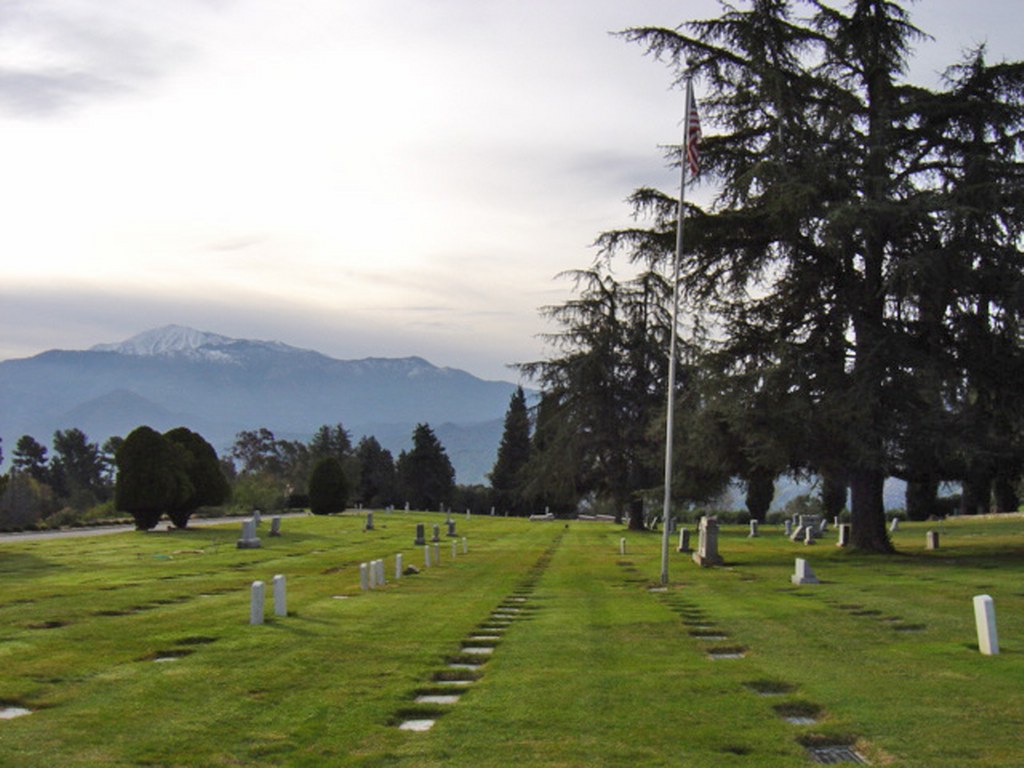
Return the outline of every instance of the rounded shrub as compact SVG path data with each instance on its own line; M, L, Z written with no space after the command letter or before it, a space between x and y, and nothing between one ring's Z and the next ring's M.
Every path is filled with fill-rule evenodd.
M309 481L309 504L312 514L323 515L343 512L347 505L348 495L348 485L341 462L335 457L328 456L319 460L313 468Z

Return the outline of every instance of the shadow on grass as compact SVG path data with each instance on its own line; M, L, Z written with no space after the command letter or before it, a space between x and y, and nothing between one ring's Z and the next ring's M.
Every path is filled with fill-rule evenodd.
M45 572L65 570L68 566L53 561L30 553L0 549L0 575L27 574L40 574Z

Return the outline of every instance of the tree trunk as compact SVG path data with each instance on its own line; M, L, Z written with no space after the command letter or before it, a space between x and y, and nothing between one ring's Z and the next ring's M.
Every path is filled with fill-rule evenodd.
M630 518L629 530L645 530L644 521L643 498L631 498L629 502Z
M885 478L882 470L871 468L862 468L851 471L850 478L851 500L851 542L854 548L877 553L893 553L894 549L889 539L885 524L883 487Z
M961 514L968 515L985 514L989 513L989 503L992 477L989 473L981 470L977 470L969 473L962 483Z
M1001 475L997 475L993 483L993 494L996 511L1000 513L1011 512L1016 512L1020 504L1020 500L1015 488L1015 482L1016 478L1011 478Z
M832 519L841 515L846 506L848 491L846 474L833 469L824 469L820 472L822 476L821 499L826 519Z
M907 515L910 520L919 521L927 520L930 516L937 513L936 505L939 481L933 478L907 480L906 497L906 507Z

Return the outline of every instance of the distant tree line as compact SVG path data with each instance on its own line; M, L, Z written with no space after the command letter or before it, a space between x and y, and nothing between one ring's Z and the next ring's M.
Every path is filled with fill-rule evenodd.
M321 426L309 442L277 439L267 427L240 432L224 458L200 435L182 426L162 434L145 425L137 428L125 437L110 437L101 448L77 428L55 432L52 451L28 434L17 439L8 474L0 476L0 530L77 525L131 515L139 529L153 528L165 515L175 527L186 527L192 514L203 508L215 513L225 505L244 510L261 509L309 508L316 513L337 513L352 505L374 508L404 505L423 510L474 508L481 512L491 501L490 489L479 486L456 486L452 462L428 423L418 424L411 435L412 445L395 459L373 436L364 436L354 447L349 433L341 424Z

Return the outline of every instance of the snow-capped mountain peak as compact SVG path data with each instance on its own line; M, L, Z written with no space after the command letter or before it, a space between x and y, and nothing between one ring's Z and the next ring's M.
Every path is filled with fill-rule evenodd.
M146 331L121 342L94 345L90 351L101 351L138 356L165 356L181 354L188 355L202 348L224 346L233 343L233 339L221 335L200 331L180 325L170 325Z

